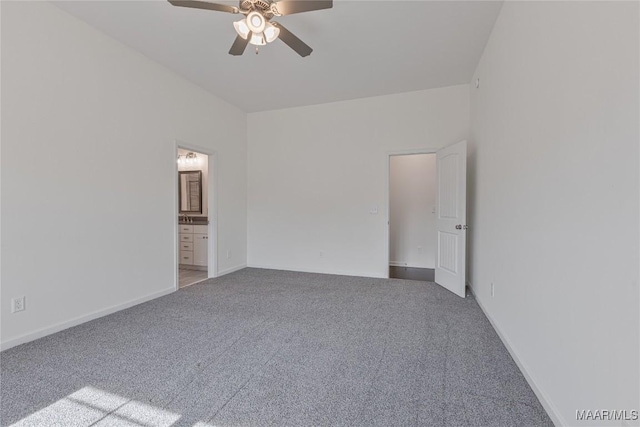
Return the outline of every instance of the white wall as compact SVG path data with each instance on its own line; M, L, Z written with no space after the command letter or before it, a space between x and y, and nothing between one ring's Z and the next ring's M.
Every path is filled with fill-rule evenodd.
M176 174L175 139L217 151L219 158L219 245L221 254L231 249L231 258L219 257L219 271L223 272L246 263L246 115L46 2L2 2L2 218L2 291L2 346L6 347L113 307L173 290L175 277ZM27 311L10 314L10 298L25 295Z
M401 265L410 267L434 269L436 256L436 225L435 216L436 188L436 154L415 154L390 156L389 175L390 261L392 265Z
M201 171L202 181L202 213L191 213L187 215L191 216L204 217L208 216L208 189L209 185L208 178L208 170L209 162L208 155L201 153L194 152L197 157L197 163L192 165L181 163L178 164L178 171ZM185 155L194 151L178 148L178 155Z
M261 267L379 277L386 277L388 272L386 191L388 152L395 150L441 147L467 138L469 123L469 85L451 87L298 108L248 114L249 165L248 210L248 265ZM373 208L378 208L378 214L369 213Z
M639 83L638 2L505 2L475 75L480 81L480 89L472 88L472 167L470 187L471 239L471 283L476 296L563 425L577 425L576 409L638 409L640 405L638 289L639 271ZM495 297L490 296L490 283L495 283Z

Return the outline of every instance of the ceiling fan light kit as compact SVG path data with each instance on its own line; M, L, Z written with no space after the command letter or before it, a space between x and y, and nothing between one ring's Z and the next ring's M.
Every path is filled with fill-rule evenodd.
M279 38L292 49L297 52L300 56L305 57L311 54L312 49L296 36L280 24L270 20L275 16L281 16L324 9L332 8L334 0L283 0L275 2L271 0L239 0L239 7L236 7L196 0L168 0L172 5L184 7L225 12L245 15L245 18L233 23L237 36L228 54L236 56L244 54L247 44L262 46L272 42Z
M266 42L264 38L264 35L261 33L256 34L254 33L249 41L249 43L255 46L259 46L266 45Z
M272 24L271 23L267 23L266 27L263 33L266 41L267 43L271 43L279 37L280 30Z
M266 25L266 21L261 13L254 10L247 15L246 21L249 28L253 33L261 33L264 29Z
M233 23L235 29L239 36L246 40L249 38L249 43L256 46L261 46L274 41L279 36L280 30L271 23L266 21L264 17L258 12L255 11L248 14L247 18L237 21Z
M247 39L249 35L250 31L249 27L248 27L246 19L242 19L242 20L234 22L233 24L236 31L243 39Z

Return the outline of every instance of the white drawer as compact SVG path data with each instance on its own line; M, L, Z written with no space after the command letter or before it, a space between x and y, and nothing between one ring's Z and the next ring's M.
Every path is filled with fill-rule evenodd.
M193 225L193 233L202 234L207 234L208 232L208 225Z
M193 242L193 234L186 234L180 233L180 242Z
M180 245L180 250L183 251L193 251L193 243L191 242L181 242Z
M179 227L180 234L181 233L193 233L193 225L184 225L180 224Z
M180 252L180 256L179 263L182 264L193 265L193 252L191 251L185 251L181 250Z

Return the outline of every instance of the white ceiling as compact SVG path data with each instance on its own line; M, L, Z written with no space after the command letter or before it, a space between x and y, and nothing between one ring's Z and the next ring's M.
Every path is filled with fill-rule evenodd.
M501 6L502 1L335 1L332 9L280 17L276 19L313 48L312 55L303 59L279 40L260 49L257 56L250 44L242 57L234 57L227 53L236 35L231 22L240 19L239 15L176 7L163 0L153 1L79 1L55 2L63 9L245 111L251 112L316 104L467 83L471 78ZM222 1L236 6L237 2Z

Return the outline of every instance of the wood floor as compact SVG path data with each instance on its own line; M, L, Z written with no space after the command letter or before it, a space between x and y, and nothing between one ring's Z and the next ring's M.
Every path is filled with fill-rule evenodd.
M205 271L194 270L182 268L179 268L179 287L182 288L203 280L207 279L207 272Z
M389 275L390 278L410 280L428 281L433 282L435 279L435 269L421 268L406 267L396 266L390 266Z

